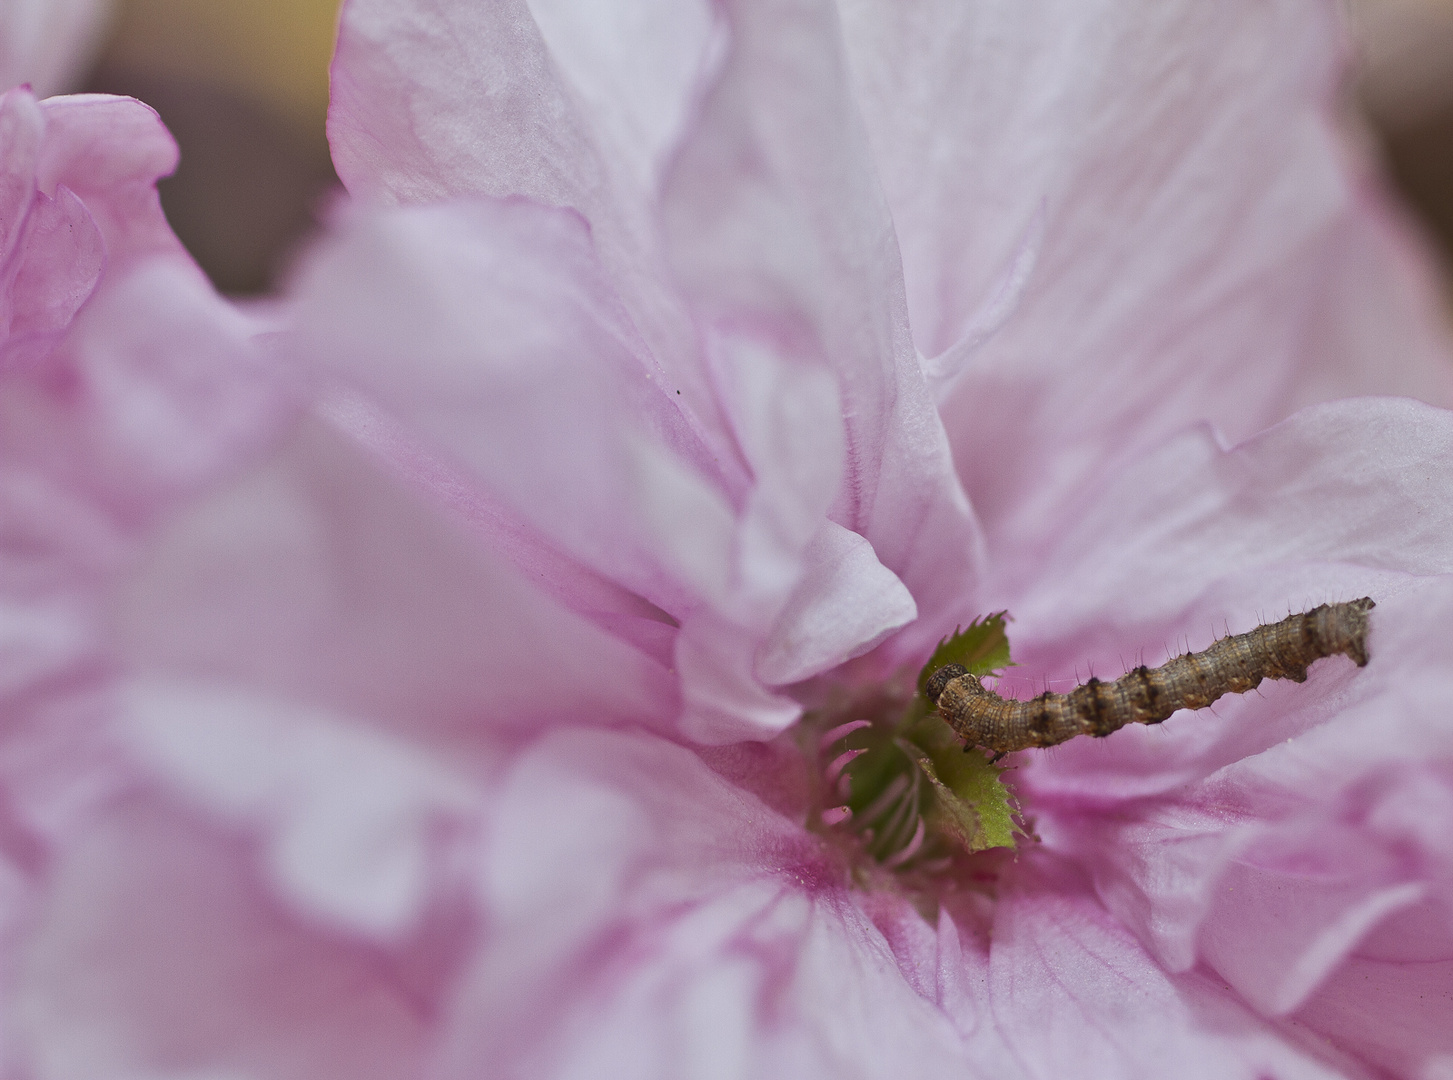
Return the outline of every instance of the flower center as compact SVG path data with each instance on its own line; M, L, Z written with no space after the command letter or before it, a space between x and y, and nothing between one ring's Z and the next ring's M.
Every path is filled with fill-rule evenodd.
M951 870L971 853L1013 846L1017 827L1013 800L999 778L1002 770L975 747L967 750L922 690L929 674L948 663L961 663L967 670L988 673L1010 663L1002 616L992 616L943 641L913 686L907 679L833 701L805 716L798 734L804 752L816 768L809 825L833 838L844 840L862 856L862 862L914 878L933 878Z

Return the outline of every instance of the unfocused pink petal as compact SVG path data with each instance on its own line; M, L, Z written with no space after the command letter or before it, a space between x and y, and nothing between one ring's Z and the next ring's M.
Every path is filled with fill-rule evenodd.
M148 677L206 683L269 700L292 701L346 715L447 757L462 756L486 771L511 739L545 721L668 722L677 708L677 692L665 666L584 614L565 607L484 542L468 518L452 516L390 476L331 425L311 419L260 467L175 516L155 540L143 564L119 593L112 612L126 669Z
M83 202L65 186L57 186L53 199L42 194L36 196L15 249L8 288L9 334L1 364L12 366L46 355L96 287L106 262L106 248L99 230Z
M105 30L112 5L110 0L15 0L0 9L0 89L22 84L31 84L42 96L71 90L73 81L84 73L84 66Z
M32 1066L55 1078L207 1072L291 1078L398 1077L418 1070L426 1022L419 989L375 954L346 941L318 934L257 892L246 849L163 801L136 796L108 813L58 851L43 895L37 898L27 942L9 973L11 1050L22 1049Z
M133 259L163 253L190 262L164 218L155 188L156 181L174 171L178 158L177 145L153 109L133 99L108 95L88 94L47 99L41 103L47 130L38 165L38 182L41 190L51 194L57 185L65 185L81 199L103 233L110 257L119 267Z
M0 384L0 411L5 417L3 444L12 461L24 461L99 500L131 523L163 501L191 491L222 476L272 434L278 420L289 412L288 383L252 343L259 326L220 299L194 266L167 258L134 265L126 272L110 274L47 363L32 371L13 373Z
M168 788L229 825L258 834L265 844L263 859L272 888L304 914L362 936L395 943L414 930L441 878L447 878L448 853L471 822L480 799L467 773L442 757L370 728L355 717L216 684L151 678L128 683L117 736Z
M104 627L95 606L95 595L122 565L125 543L123 532L103 511L38 471L12 464L0 469L0 521L4 521L0 550L0 588L3 592L5 617L0 626L0 695L16 694L45 683L96 652L104 640Z

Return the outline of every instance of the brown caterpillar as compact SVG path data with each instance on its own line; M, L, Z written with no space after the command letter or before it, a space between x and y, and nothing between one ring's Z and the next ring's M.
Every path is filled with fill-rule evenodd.
M1093 678L1068 694L1047 692L1029 701L1005 699L985 687L959 664L948 664L934 671L924 690L969 748L978 744L1002 754L1031 747L1050 747L1080 735L1105 736L1130 723L1158 724L1180 709L1202 709L1228 693L1246 693L1266 679L1306 680L1308 666L1317 659L1344 653L1359 666L1367 665L1368 612L1375 603L1369 598L1325 606L1221 640L1202 652L1181 655L1152 670L1142 665L1109 684Z

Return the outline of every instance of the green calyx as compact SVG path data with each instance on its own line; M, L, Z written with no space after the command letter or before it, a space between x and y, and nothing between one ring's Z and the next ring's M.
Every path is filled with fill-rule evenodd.
M976 749L969 751L922 692L928 677L943 664L958 663L975 675L987 675L1011 665L1004 612L984 617L943 640L918 676L915 694L857 700L819 714L808 727L817 739L822 782L819 803L824 827L852 832L868 855L886 867L928 871L948 867L960 854L1014 846L1018 829L1012 797L1001 781L1002 770Z

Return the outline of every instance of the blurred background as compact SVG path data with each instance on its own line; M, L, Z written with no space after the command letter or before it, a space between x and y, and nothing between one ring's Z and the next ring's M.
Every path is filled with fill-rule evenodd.
M182 147L179 172L162 184L162 200L177 232L222 291L243 295L266 290L313 222L321 199L335 183L324 134L327 80L338 0L115 0L108 24L98 30L92 67L79 83L86 89L135 95L156 107ZM1349 0L1359 58L1359 78L1349 89L1349 107L1361 113L1391 177L1441 248L1445 265L1453 265L1453 0Z
M115 0L89 75L82 78L83 89L133 95L155 107L181 146L181 163L175 175L161 183L161 198L174 229L223 292L246 295L267 289L297 243L313 225L320 200L336 182L324 133L328 95L328 72L339 0Z

